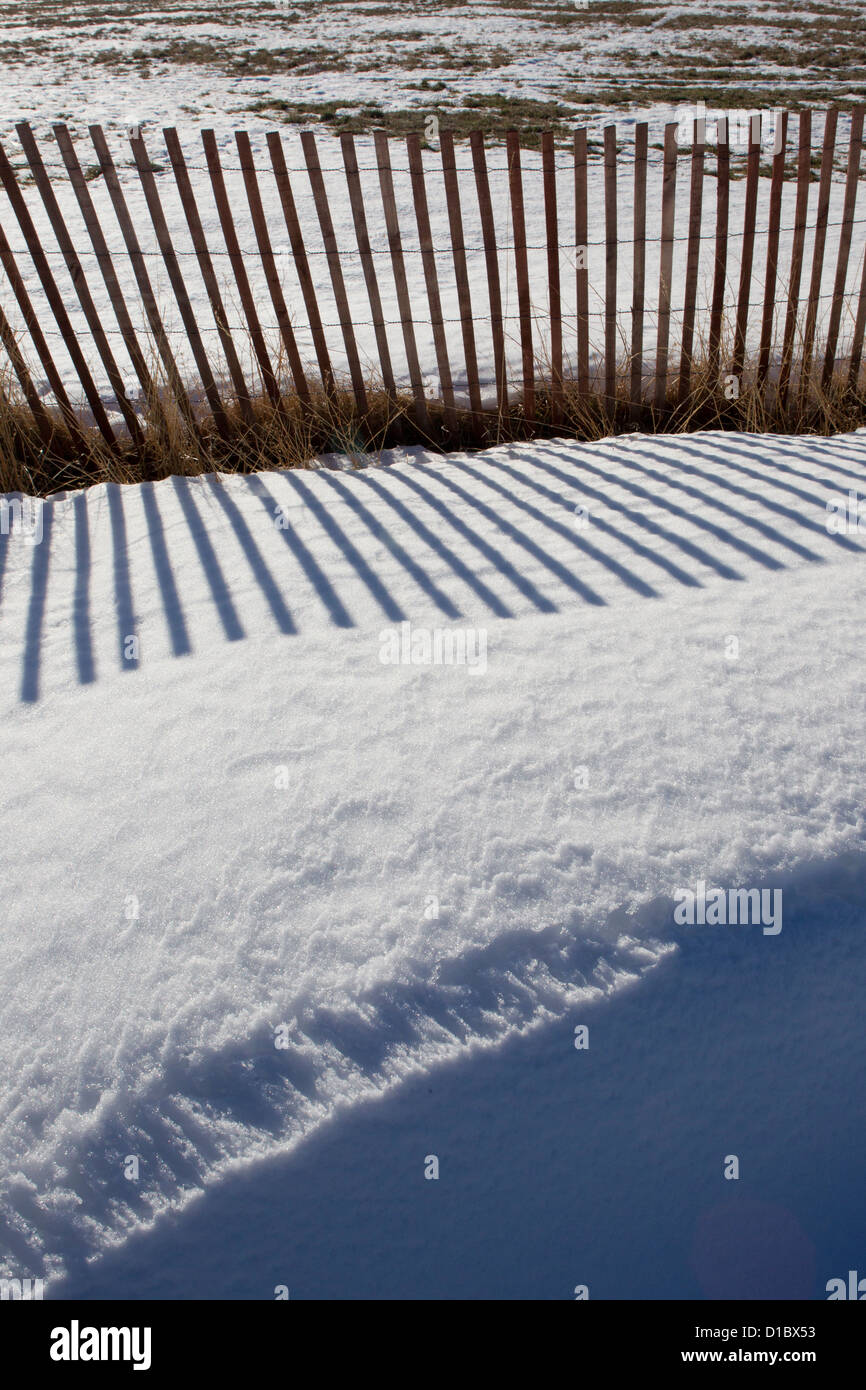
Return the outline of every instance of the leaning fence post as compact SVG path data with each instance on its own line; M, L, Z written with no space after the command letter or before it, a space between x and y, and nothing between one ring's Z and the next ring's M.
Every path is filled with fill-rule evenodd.
M563 381L563 350L558 221L555 152L553 131L543 131L541 140L544 197L549 299L551 372L551 424L558 425L562 422Z
M642 122L635 126L633 246L633 277L630 399L632 420L638 419L642 398L643 339L644 327L646 243L646 202L648 135L648 123Z
M578 372L578 391L581 396L589 393L589 358L588 253L587 137L585 128L578 128L574 133L575 225L577 348Z
M504 328L502 312L499 267L483 135L481 131L470 132L470 143L482 229L487 275L497 392L498 410L502 416L508 411L508 404Z
M665 124L662 197L661 240L656 363L655 405L658 410L664 408L666 400L671 308L671 289L675 216L677 161L677 123Z
M781 112L776 115L777 124L774 133L778 141L779 147L774 154L771 185L763 311L757 380L759 388L763 385L768 372L774 320L775 292L778 268L778 251L780 234L781 206L785 165L788 122L788 112Z
M779 401L784 406L787 398L798 312L811 174L811 111L804 110L799 113L798 148L798 164L794 238L792 247L791 264L779 381Z
M407 361L414 398L416 420L423 430L430 427L429 415L418 356L396 203L387 132L381 128L373 132L382 201Z
M864 106L858 106L852 110L843 213L831 310L826 342L821 386L826 390L832 377L846 284L860 166L864 120Z
M471 299L466 257L462 216L452 132L440 131L440 146L451 242L457 289L470 405L479 424L481 419L482 407Z
M730 167L730 149L728 117L719 117L717 124L717 188L713 286L708 347L708 361L710 380L715 387L719 367L722 321L727 274L727 248L729 213Z
M606 249L605 258L605 397L610 407L614 408L616 404L617 322L617 207L616 162L617 145L615 124L604 127L605 230Z
M457 424L454 394L443 319L424 178L420 140L418 134L408 134L407 139L408 159L423 267L439 374L444 404L444 418L447 429L456 430Z
M519 137L517 131L512 129L506 132L506 152L508 169L521 342L523 390L523 411L525 419L532 421L535 416L535 381L527 250Z
M838 109L832 106L825 114L825 120L812 267L803 348L803 359L799 392L800 400L805 401L810 378L821 286L829 207Z
M731 373L736 379L741 376L744 363L749 310L754 247L761 146L761 114L753 114L749 122L749 141L739 288L733 355L731 362Z
M690 394L693 353L695 312L700 252L705 145L705 117L694 119L691 169L688 237L678 396L678 404L683 405Z

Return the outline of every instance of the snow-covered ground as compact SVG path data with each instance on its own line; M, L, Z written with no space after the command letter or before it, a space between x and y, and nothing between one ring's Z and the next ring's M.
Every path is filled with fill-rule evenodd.
M862 1260L864 1211L860 1173L866 1093L860 1032L863 955L863 536L829 531L827 504L863 487L866 434L815 440L716 434L532 443L470 456L390 455L378 466L93 489L46 503L36 520L40 543L0 533L3 891L0 1238L4 1275L50 1275L52 1294L269 1297L283 1283L293 1296L571 1297L580 1283L595 1297L821 1295L826 1282ZM782 890L782 925L678 925L677 895L698 886ZM424 661L437 631L469 653L466 665ZM740 1158L739 1181L723 1177L730 1155Z

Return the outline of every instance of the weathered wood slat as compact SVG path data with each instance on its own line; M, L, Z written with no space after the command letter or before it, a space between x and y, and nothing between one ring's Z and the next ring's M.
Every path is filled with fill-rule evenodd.
M276 316L281 337L288 359L297 395L306 404L310 403L311 397L290 318L281 287L261 198L249 135L244 131L236 131L235 136L246 193L254 230L269 293Z
M200 133L221 227L233 272L265 389L272 403L281 408L281 395L275 372L271 361L239 243L225 183L214 130L206 129Z
M304 243L281 138L278 132L269 132L266 138L288 234L310 325L319 368L326 393L331 394L336 387L313 280Z
M833 372L845 293L861 157L864 120L864 106L859 106L852 111L851 120L844 201L830 318L828 326L822 375L822 388L826 390L830 384Z
M343 338L348 360L351 381L357 405L362 414L366 414L368 407L366 390L355 338L351 312L345 287L338 247L314 135L311 131L301 131L301 143L321 231Z
M382 377L386 390L392 397L396 397L396 388L374 258L372 252L354 141L351 133L345 132L341 136L341 147L357 243L372 316Z
M797 189L792 250L782 357L780 368L779 391L780 402L784 405L787 399L793 355L804 252L811 173L811 111L805 110L799 113Z
M589 282L588 259L588 202L587 179L587 133L583 127L574 131L575 225L576 289L578 384L578 393L585 396L589 391Z
M547 258L549 319L550 317L551 421L554 426L561 424L563 413L563 334L562 323L556 169L554 137L550 130L542 133L541 147L545 214L545 235Z
M482 408L471 298L465 248L464 232L454 148L453 136L450 131L441 131L440 136L440 146L452 251L454 263L470 405L479 420Z
M617 152L616 125L607 125L604 130L605 244L605 396L608 407L612 409L616 402L617 327L617 240L618 234L617 217L616 156Z
M382 200L407 362L414 399L416 419L421 428L430 429L429 415L418 356L396 204L387 132L378 128L374 133L374 142Z
M412 133L407 136L408 161L425 281L444 407L444 418L447 429L456 430L457 420L453 387L433 245L423 168L423 161L419 135Z
M665 125L662 197L661 241L657 336L655 378L655 404L657 409L663 409L666 401L671 309L671 289L675 216L677 164L677 123L670 123Z
M519 137L516 130L508 130L506 134L506 148L511 206L521 345L523 390L523 409L525 417L531 421L535 416L535 391L534 352L532 332L532 313L529 283L527 249Z
M51 271L31 216L5 150L0 145L0 179L11 203L50 307L61 333L68 353L73 363L100 432L113 452L119 447L117 439L65 308L61 294Z
M227 315L202 224L185 159L176 129L164 127L163 134L191 238L207 293L215 323L240 409L246 424L253 422L249 391L234 344Z
M687 252L678 395L678 404L685 405L691 390L691 377L693 356L695 315L701 240L703 183L704 179L705 135L702 119L695 119L693 127L693 141L690 176L690 195Z
M134 407L127 397L125 385L92 297L83 266L75 248L30 126L25 121L16 125L16 130L59 247L70 275L76 294L117 402L133 441L140 448L143 443L143 434Z
M781 209L786 153L788 122L788 112L779 112L776 117L778 123L776 128L778 147L773 157L763 309L757 380L760 389L768 373L775 313L775 296L778 271L778 252L780 235Z
M149 370L125 301L106 240L70 134L66 126L60 123L53 125L53 132L89 236L124 343L142 389L149 413L154 417L157 428L165 428L165 421L156 385Z
M727 249L729 214L730 176L730 147L728 117L719 117L717 127L717 189L713 287L708 345L708 362L711 381L715 382L719 369L724 298L727 280Z
M160 314L141 248L105 136L100 125L89 126L89 132L130 260L148 320L148 324L157 346L172 391L189 428L195 431L197 426L189 397L180 375Z
M745 348L748 323L754 250L761 143L761 114L754 114L750 120L743 230L742 236L740 276L736 318L734 349L731 364L731 374L737 378L741 377L745 358Z
M635 126L634 180L632 333L630 359L630 395L632 420L637 418L642 401L643 346L645 303L647 167L648 153L648 123L642 122Z
M800 399L804 399L809 386L820 297L830 198L838 109L832 106L825 115L825 120L811 276L802 353L802 364L799 388Z
M501 416L508 411L507 370L498 255L483 135L480 131L470 133L470 144L481 223L487 275L490 308L498 410Z

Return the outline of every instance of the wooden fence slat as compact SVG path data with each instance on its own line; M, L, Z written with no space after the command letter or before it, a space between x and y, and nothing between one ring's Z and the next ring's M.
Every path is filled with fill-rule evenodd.
M671 310L671 289L675 216L677 164L677 123L667 123L664 132L664 156L662 194L661 239L657 339L655 375L655 404L658 409L664 408L667 394L667 379Z
M158 243L207 399L219 433L226 439L229 435L229 425L184 281L162 206L152 169L152 163L139 129L130 133L130 145Z
M551 376L551 421L554 426L561 424L563 409L563 341L561 299L559 237L557 198L557 190L554 137L552 131L543 131L541 139L542 167L545 213L545 233L549 297Z
M470 132L470 145L482 230L488 286L497 394L497 406L500 416L508 411L508 395L504 327L502 308L498 255L483 135L480 131Z
M604 129L605 240L605 399L612 409L616 403L617 323L617 207L616 162L617 146L615 125L607 125Z
M333 226L327 195L314 135L312 131L302 131L300 138L321 231L343 338L346 350L353 390L359 410L365 415L368 409L366 391L353 328L351 311L347 297L337 241Z
M176 128L164 128L163 133L188 227L235 392L242 416L247 424L253 423L249 392L233 341L228 319L195 198L185 159Z
M66 348L73 363L100 432L112 451L117 451L117 439L65 308L61 294L52 273L13 169L4 149L0 145L0 179L8 195L47 299L64 341Z
M730 185L730 147L728 117L719 117L717 125L717 188L713 286L708 347L708 361L710 380L715 383L719 368L724 299L727 280L727 251Z
M531 305L528 270L527 248L519 138L517 131L512 129L506 132L506 148L511 206L521 343L524 416L531 421L535 416L535 395L534 354L531 317Z
M775 312L775 295L778 270L778 253L780 234L781 208L786 155L788 124L788 112L776 113L776 132L781 136L778 149L773 157L763 309L757 380L759 389L763 384L768 372Z
M381 371L386 390L392 397L396 397L396 388L374 259L370 242L354 139L351 133L345 132L340 136L342 153L359 253L372 315Z
M266 138L288 234L308 317L321 376L326 393L332 394L335 388L334 376L309 263L298 217L281 138L279 132L269 132Z
M577 128L574 133L575 223L577 346L578 374L578 391L582 396L589 393L589 309L588 226L587 155L587 134L585 128Z
M424 177L423 162L419 135L412 133L407 136L408 160L419 239L438 368L444 404L444 418L447 429L457 430L457 420L454 393L440 296Z
M92 124L89 132L130 260L148 320L149 327L157 346L170 386L188 426L195 432L197 427L192 406L175 361L155 298L143 255L109 148L102 127Z
M800 399L804 400L809 385L820 296L829 209L838 109L832 106L826 113L825 120L812 267L802 355L802 367L799 388Z
M416 418L422 428L429 429L429 415L418 356L396 204L390 158L390 151L387 133L380 128L374 131L374 142L385 221L409 373L414 397Z
M58 123L52 129L93 248L125 346L141 386L148 409L155 417L158 428L164 428L165 421L156 386L137 338L93 201L68 129L65 125Z
M798 311L811 177L811 111L805 109L799 113L797 186L795 214L795 227L791 258L791 265L779 382L779 397L782 405L786 403L791 369Z
M745 347L750 301L753 262L761 147L761 114L755 114L750 119L741 261L734 345L730 374L738 378L742 373L745 357Z
M605 266L605 398L610 406L614 407L616 403L617 324L617 245L618 237L617 214L616 158L617 152L616 125L608 125L604 129Z
M76 251L30 126L25 121L16 125L16 130L59 247L70 275L77 296L116 400L136 447L140 448L143 443L143 435L137 415L127 396L123 378L113 354L89 288L83 266Z
M63 384L61 376L54 362L4 231L0 224L0 261L3 265L45 373L60 408L63 420L75 446L83 451L86 446L77 418Z
M482 405L469 280L466 257L462 215L454 149L453 134L449 131L440 131L440 147L452 250L455 272L470 404L476 418L480 420Z
M260 193L250 140L247 131L236 131L235 136L253 227L270 297L274 308L282 341L285 348L298 397L306 404L310 403L311 397L277 270Z
M822 387L825 391L830 384L834 366L846 284L860 166L864 120L864 106L858 106L852 110L842 223L840 235L831 311L828 327L822 375Z
M265 389L272 403L279 409L282 405L281 393L271 361L239 243L225 183L215 133L212 129L204 129L201 133L203 147L222 231L249 330L252 343Z
M695 314L701 242L703 181L704 177L705 142L704 118L697 118L693 124L693 141L691 162L688 236L678 395L678 403L683 406L690 393L693 356Z
M643 339L644 331L646 245L646 200L648 144L648 123L642 122L635 126L633 222L633 272L632 333L630 359L631 376L630 383L631 417L637 420L642 400Z
M0 307L0 339L6 351L25 396L43 445L49 447L53 433L52 423L34 385L31 375L19 346L13 330L1 306Z

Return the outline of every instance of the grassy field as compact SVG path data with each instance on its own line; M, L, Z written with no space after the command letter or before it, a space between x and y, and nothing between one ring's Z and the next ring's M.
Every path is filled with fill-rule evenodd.
M106 4L36 0L22 3L0 3L0 53L9 89L6 120L99 119L106 125L126 123L133 107L156 120L181 121L215 114L238 125L246 115L357 132L381 125L398 134L434 115L459 133L479 124L493 135L515 123L530 133L543 123L560 129L577 119L593 121L611 114L644 113L702 98L712 107L850 104L866 96L862 11L856 0L787 0L783 6L695 2L675 7L657 0L590 0L585 5L547 0L401 0L400 4L348 3L343 0L244 0L217 7L171 0Z

